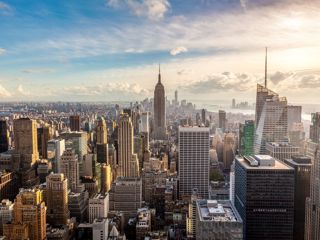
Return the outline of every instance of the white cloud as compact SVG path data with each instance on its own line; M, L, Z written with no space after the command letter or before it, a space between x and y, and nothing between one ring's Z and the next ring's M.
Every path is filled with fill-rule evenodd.
M25 90L23 86L20 84L19 84L17 88L18 95L19 94L20 94L24 96L28 96L32 94L30 92Z
M47 73L54 73L55 71L54 69L46 68L35 68L31 69L23 69L22 72L25 73L32 74Z
M188 50L186 47L180 46L178 47L177 47L171 50L170 53L172 56L175 56L181 53L187 52Z
M245 10L246 10L248 0L240 0L241 7Z
M141 49L129 48L125 50L125 53L141 53L145 52Z
M1 85L0 86L0 98L2 98L11 97L12 95L8 90Z
M141 0L143 1L135 0L109 0L108 5L115 8L126 8L136 16L147 17L151 20L158 20L164 17L165 13L167 12L170 7L170 4L168 0Z
M2 55L7 51L5 49L1 48L0 49L0 55Z
M9 5L3 2L0 2L0 10L10 10L11 9Z

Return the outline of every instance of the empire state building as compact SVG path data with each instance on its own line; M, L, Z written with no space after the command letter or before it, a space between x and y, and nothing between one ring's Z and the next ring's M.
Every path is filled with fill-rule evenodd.
M165 100L165 92L163 84L162 85L161 80L160 65L159 67L158 82L155 87L154 94L154 131L153 136L155 140L165 140L167 139L166 128L166 121Z

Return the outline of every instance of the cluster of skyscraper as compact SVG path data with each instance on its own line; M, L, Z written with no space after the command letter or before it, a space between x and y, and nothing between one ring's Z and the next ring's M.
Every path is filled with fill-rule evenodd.
M301 115L301 107L288 105L287 100L267 87L267 77L264 85L257 84L255 121L242 115L233 115L222 110L217 113L211 113L204 109L196 110L193 104L184 100L179 103L177 90L172 104L166 98L159 67L158 81L154 91L154 98L122 109L118 105L107 110L99 105L85 113L72 110L67 114L63 110L57 116L43 111L33 119L12 114L0 121L0 234L9 239L29 239L33 240L56 239L180 239L269 240L273 239L294 240L320 240L320 183L320 113L312 114L312 124L310 128L310 139L306 140Z

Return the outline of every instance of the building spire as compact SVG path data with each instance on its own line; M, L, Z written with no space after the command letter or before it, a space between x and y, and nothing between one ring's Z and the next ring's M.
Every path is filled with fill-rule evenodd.
M266 46L265 51L266 51L265 54L265 88L267 88L267 53L268 49Z
M161 83L161 75L160 66L160 62L159 64L159 70L158 79L158 83Z

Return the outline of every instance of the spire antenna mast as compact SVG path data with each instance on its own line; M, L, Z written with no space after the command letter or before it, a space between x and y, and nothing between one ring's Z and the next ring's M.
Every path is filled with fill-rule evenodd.
M265 54L265 88L267 88L267 59L268 49L266 46L265 51L266 51Z

